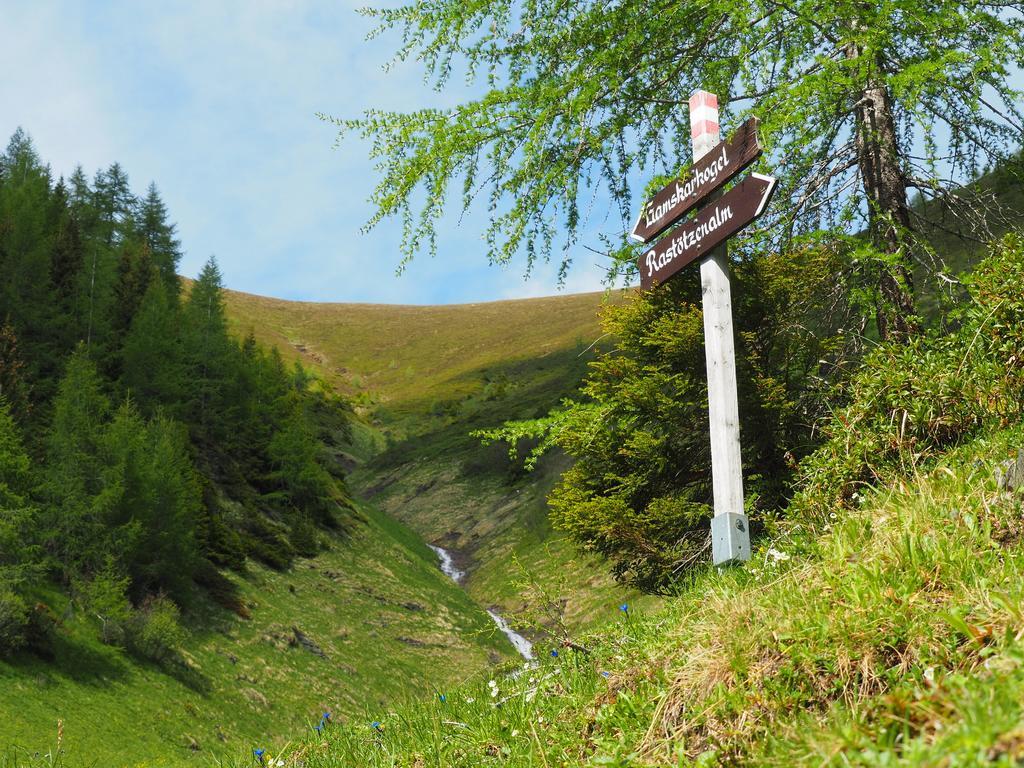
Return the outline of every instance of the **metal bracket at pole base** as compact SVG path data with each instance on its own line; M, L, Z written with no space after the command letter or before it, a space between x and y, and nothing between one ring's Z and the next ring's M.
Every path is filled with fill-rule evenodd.
M716 515L712 518L711 525L713 565L718 566L736 562L748 561L751 557L748 519L746 515L741 513L725 513Z

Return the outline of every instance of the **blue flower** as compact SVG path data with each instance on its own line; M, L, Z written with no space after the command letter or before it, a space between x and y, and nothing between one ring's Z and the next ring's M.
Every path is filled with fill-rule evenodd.
M557 658L559 657L559 653L556 649L552 649L550 654L552 658Z
M600 674L602 677L606 678L606 679L610 677L610 673L606 671L601 671Z
M441 703L445 703L446 702L446 698L445 694L441 693L438 693L438 698Z
M322 733L324 726L322 723L315 726L314 725L314 730L318 733Z
M624 613L628 613L629 609L629 607L628 603L622 603L624 604L620 605L619 610Z
M323 713L321 718L322 722L326 723L331 721L332 719L331 712L328 711Z
M258 760L261 765L264 763L264 759L265 749L261 748L254 748L253 751L254 759Z
M382 730L381 723L378 721L374 721L370 724L372 728L379 731Z

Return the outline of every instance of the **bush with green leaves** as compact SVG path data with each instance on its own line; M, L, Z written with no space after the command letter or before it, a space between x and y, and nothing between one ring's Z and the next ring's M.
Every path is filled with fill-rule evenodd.
M25 601L11 589L5 585L0 584L0 657L6 657L20 650L26 645L29 620L29 609Z
M186 639L186 633L180 622L180 613L178 607L167 596L159 595L148 599L136 613L129 625L129 646L132 651L142 657L160 663L169 662L175 658Z
M953 314L947 326L901 343L882 344L872 350L846 387L847 404L822 426L827 441L803 463L801 470L801 489L789 512L799 517L827 514L848 503L862 485L873 485L895 473L907 471L975 435L984 427L1005 425L1020 419L1024 400L1024 237L1012 233L993 245L989 254L963 281L969 297Z
M106 644L120 646L125 645L128 626L132 616L132 607L127 597L130 579L118 573L112 558L109 558L104 568L93 576L91 580L78 584L76 589L87 612L100 623L100 640Z

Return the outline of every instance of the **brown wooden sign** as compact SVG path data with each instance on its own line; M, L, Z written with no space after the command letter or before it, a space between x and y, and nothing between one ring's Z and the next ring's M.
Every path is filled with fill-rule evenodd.
M756 219L764 210L775 188L775 178L753 173L705 208L694 218L679 227L638 258L642 289L648 289L656 283L662 283L697 258L705 255Z
M763 151L758 139L758 118L750 118L740 127L729 141L721 144L698 161L682 177L663 188L644 206L631 234L633 238L645 243L651 241L716 190L740 173L759 157Z
M675 223L686 213L702 202L717 189L760 157L764 151L758 138L758 118L752 118L740 126L730 139L699 160L681 177L659 191L643 208L629 237L647 244Z

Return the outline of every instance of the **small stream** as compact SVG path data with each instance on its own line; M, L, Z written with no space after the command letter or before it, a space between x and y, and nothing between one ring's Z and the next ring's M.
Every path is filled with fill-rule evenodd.
M494 611L487 609L487 613L499 629L509 640L522 657L528 661L533 660L532 643L510 627L506 620ZM427 545L439 556L440 569L456 583L461 585L465 572L457 568L449 551L439 546Z

